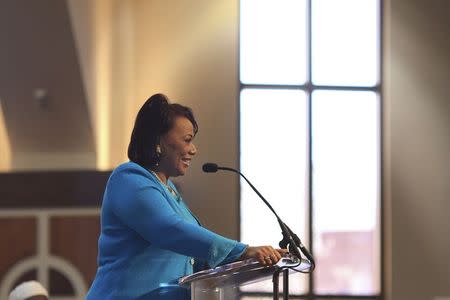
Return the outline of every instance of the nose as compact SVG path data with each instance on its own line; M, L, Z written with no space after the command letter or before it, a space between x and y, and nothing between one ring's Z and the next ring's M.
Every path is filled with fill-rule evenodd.
M192 145L189 151L190 156L191 155L195 155L197 153L197 149L195 145L195 144L192 143L191 145Z

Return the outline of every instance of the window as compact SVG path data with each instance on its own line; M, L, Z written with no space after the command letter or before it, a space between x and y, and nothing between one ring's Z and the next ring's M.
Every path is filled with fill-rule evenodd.
M380 2L376 0L240 0L240 7L240 164L241 170L271 203L280 216L297 234L312 252L316 260L316 269L312 275L290 275L290 295L318 299L322 296L378 298L381 293L380 154L380 110L381 106L380 53ZM246 184L241 180L241 240L251 244L271 244L276 247L281 236L276 219ZM266 299L272 289L272 282L268 281L246 286L241 290L246 300Z

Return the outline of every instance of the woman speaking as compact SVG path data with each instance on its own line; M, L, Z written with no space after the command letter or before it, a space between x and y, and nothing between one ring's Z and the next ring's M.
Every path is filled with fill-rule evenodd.
M98 244L98 267L95 279L87 295L87 300L168 299L191 299L189 290L176 284L179 278L204 268L213 267L241 259L254 258L263 264L271 265L278 262L285 250L274 249L270 246L251 247L237 241L226 238L210 231L201 226L198 220L185 204L176 188L169 178L184 175L197 151L193 143L198 127L192 111L188 108L179 104L170 104L166 96L158 93L149 98L141 108L137 115L128 150L128 156L130 161L119 166L113 171L108 181L104 195L101 211L101 232Z

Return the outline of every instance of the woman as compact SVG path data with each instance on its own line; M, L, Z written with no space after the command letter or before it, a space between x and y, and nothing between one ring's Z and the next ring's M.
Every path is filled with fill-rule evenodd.
M122 164L113 171L106 186L101 213L101 232L99 240L98 271L87 296L87 300L100 299L189 299L189 291L177 285L177 280L181 277L192 273L196 270L207 267L213 267L240 259L254 258L264 264L275 264L285 251L268 246L252 247L221 236L203 228L184 202L169 178L184 175L197 151L193 141L198 130L198 126L190 109L178 104L169 104L167 98L161 94L156 94L146 101L137 115L128 150L130 162Z

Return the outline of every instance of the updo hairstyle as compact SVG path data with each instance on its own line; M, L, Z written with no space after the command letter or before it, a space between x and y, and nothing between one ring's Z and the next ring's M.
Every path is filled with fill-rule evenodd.
M176 117L186 117L192 123L195 135L198 131L198 126L193 114L192 110L188 107L175 103L171 104L165 95L159 93L150 97L142 106L137 115L128 148L128 157L131 161L136 163L145 168L149 169L155 166L159 163L159 156L156 152L156 146L159 145L160 137L167 133L173 127Z

